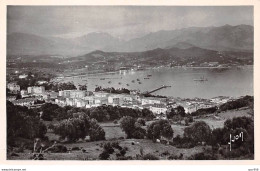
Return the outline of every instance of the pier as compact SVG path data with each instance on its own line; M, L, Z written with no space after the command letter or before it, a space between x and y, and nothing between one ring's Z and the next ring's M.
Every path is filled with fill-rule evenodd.
M164 88L172 87L170 86L162 85L162 86L153 90L149 91L148 90L148 94L155 92Z

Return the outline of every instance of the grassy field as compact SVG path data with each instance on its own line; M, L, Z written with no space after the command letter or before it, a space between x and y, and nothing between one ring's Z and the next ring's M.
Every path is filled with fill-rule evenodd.
M205 117L206 118L202 117L194 120L199 121L204 121L212 128L210 129L220 128L224 126L224 122L228 119L231 119L235 117L240 117L245 116L250 117L252 116L248 114L249 110L250 109L246 109L242 110L232 110L224 112L217 114L219 115L215 117L212 115L207 115L209 116Z
M131 156L135 158L136 154L140 154L140 150L142 147L143 151L143 154L147 154L150 153L156 156L161 159L167 159L168 156L172 154L179 156L181 152L182 153L184 158L185 159L191 155L200 152L202 152L204 148L207 148L204 146L199 146L189 149L180 149L173 146L161 144L162 143L154 143L150 140L142 139L143 140L131 139L126 139L122 140L117 140L117 141L121 147L127 147L127 151L125 156ZM108 141L98 141L96 142L82 142L76 143L64 144L67 148L78 147L86 150L87 151L83 153L81 150L77 150L65 153L44 153L44 156L46 160L96 160L103 149L101 146L102 143L108 142ZM18 153L19 156L13 157L8 156L8 159L23 160L29 160L32 155L30 151L27 150L23 153ZM115 154L117 151L111 155L110 156L111 161L116 159L116 155ZM169 154L167 155L163 155L161 154L165 152L169 152ZM114 141L110 141L109 142L113 142Z

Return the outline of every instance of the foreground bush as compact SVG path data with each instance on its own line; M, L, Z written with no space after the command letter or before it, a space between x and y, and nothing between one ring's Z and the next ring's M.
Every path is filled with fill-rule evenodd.
M75 116L75 118L67 119L62 121L56 125L54 127L54 133L60 135L61 139L65 139L66 138L70 141L75 141L81 138L82 139L83 139L87 136L90 136L90 140L93 141L104 140L105 138L105 132L101 126L99 125L98 124L96 120L92 119L85 115L77 115L79 116Z
M200 142L210 142L211 136L211 130L208 124L207 124L203 121L198 121L200 122L195 122L194 124L190 126L185 128L184 131L184 136L193 140L195 143Z
M158 139L162 138L160 137L164 137L168 139L169 139L173 137L173 133L174 133L168 120L158 120L160 121L156 121L152 123L148 126L147 132L147 136L148 138L153 140Z
M120 126L125 133L127 134L127 138L131 138L142 139L145 137L146 133L146 131L137 124L137 120L135 118L128 116L126 116L121 119Z

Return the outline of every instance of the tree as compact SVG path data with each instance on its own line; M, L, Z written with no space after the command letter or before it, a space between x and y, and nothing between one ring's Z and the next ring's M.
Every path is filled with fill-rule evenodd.
M120 126L125 133L127 134L127 138L132 138L132 134L135 129L135 124L136 120L132 117L128 116L126 116L122 118L120 124Z
M11 102L7 101L7 137L8 145L12 145L17 137L18 137L29 139L38 138L42 138L46 135L47 130L46 126L40 121L39 115L35 111L22 106L16 106L11 103Z
M177 106L176 109L176 114L182 116L180 117L185 117L186 113L185 114L185 109L181 106Z
M79 90L87 90L87 85L80 85L79 88Z
M166 115L168 119L172 119L173 117L177 115L177 113L176 113L174 108L172 108L170 112L166 114Z
M184 136L189 138L193 139L194 142L209 142L211 138L211 130L209 126L210 125L208 125L203 121L198 121L200 122L195 122L194 124L190 126L185 128L184 131Z
M90 140L95 141L101 140L105 140L105 132L103 128L99 125L98 124L96 120L95 119L91 119L90 123L90 127L89 132Z
M153 112L146 108L145 108L143 109L142 110L142 117L147 118L145 119L151 120L156 117L154 116Z
M145 126L145 120L142 118L138 118L136 122L137 123L141 126Z
M170 121L164 120L158 120L160 121L156 121L152 123L148 126L147 133L147 137L150 139L160 139L161 137L161 136L169 139L173 137L173 133L174 133L169 122Z
M120 126L125 133L127 134L127 138L132 138L143 139L145 137L146 133L146 132L143 128L142 129L134 118L129 116L126 116L121 119Z
M105 139L105 133L103 129L100 125L98 125L96 120L92 119L91 119L86 115L80 116L82 115L75 115L78 117L74 117L69 119L64 120L57 124L54 128L54 133L60 135L62 139L68 138L67 139L70 141L75 141L81 138L83 139L87 136L90 136L90 140L92 141L103 140Z

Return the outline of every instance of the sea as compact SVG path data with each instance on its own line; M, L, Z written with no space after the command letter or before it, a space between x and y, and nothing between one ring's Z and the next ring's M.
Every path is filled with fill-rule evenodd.
M203 98L207 99L219 96L227 96L236 98L237 97L248 95L253 95L253 66L239 66L241 67L223 68L199 68L177 67L179 68L161 67L153 68L142 70L124 70L116 72L94 74L90 74L66 77L61 80L63 82L71 81L76 85L87 85L89 91L94 91L97 86L100 86L104 88L110 87L119 88L126 88L132 90L138 90L141 92L148 92L156 89L162 86L170 86L151 93L154 95L158 95L175 97L186 98Z

